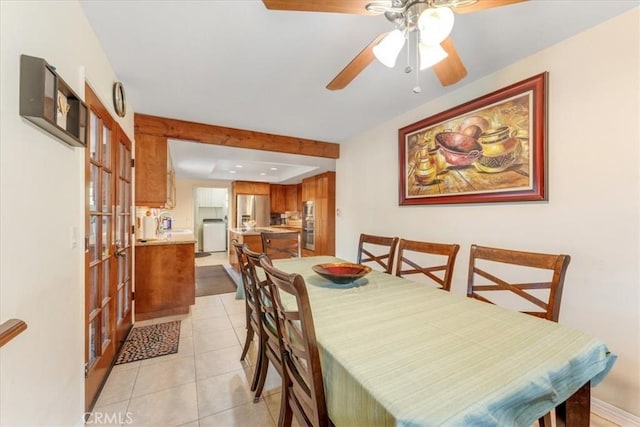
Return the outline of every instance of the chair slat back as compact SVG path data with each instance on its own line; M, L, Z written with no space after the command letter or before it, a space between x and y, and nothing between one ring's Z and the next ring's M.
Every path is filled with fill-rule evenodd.
M244 290L247 316L247 321L252 323L256 328L257 332L260 323L261 311L258 302L258 294L256 285L251 276L248 267L248 261L243 251L247 248L246 244L241 244L234 238L232 242L238 261Z
M375 266L381 267L385 273L392 274L394 258L396 249L399 239L398 237L388 237L363 234L360 235L358 248L357 261L358 264L364 264L371 263Z
M467 296L486 302L495 303L487 294L492 291L506 291L542 309L537 311L522 310L524 313L558 322L563 287L566 271L571 259L569 255L545 254L486 247L475 245L471 245L467 286ZM524 267L522 280L506 279L500 271L500 264ZM548 271L551 277L547 280L530 280L530 268ZM533 290L548 290L548 298L542 299L539 295L528 291ZM483 261L483 267L478 265Z
M460 246L457 244L451 244L435 243L400 239L398 246L398 256L396 270L396 276L405 277L410 275L421 274L432 280L439 287L444 290L449 291L451 286L451 282L457 254ZM417 259L418 254L427 254L434 257L429 258L429 264L433 262L437 265L422 265L424 261L420 262Z
M272 259L297 258L301 258L301 237L299 232L295 231L288 232L262 232L261 235L263 252Z
M269 282L266 274L262 280L258 274L258 270L262 270L262 266L260 263L260 257L264 254L252 251L248 247L244 247L244 253L248 260L248 266L249 274L257 285L258 304L259 303L262 315L261 327L267 337L268 356L274 361L274 365L282 376L282 358L284 350L282 343L280 328L277 317L276 307Z
M322 373L312 314L304 278L298 274L289 274L274 267L267 256L262 256L260 260L262 266L270 280L283 339L285 375L288 386L286 388L288 407L296 417L300 425L321 426L330 425L326 407ZM286 308L282 301L286 298L288 303ZM295 302L295 308L289 302Z

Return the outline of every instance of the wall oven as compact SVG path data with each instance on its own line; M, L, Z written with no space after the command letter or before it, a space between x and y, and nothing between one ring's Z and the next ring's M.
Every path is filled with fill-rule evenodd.
M302 228L302 240L303 248L308 250L315 251L315 210L313 201L308 201L303 203Z

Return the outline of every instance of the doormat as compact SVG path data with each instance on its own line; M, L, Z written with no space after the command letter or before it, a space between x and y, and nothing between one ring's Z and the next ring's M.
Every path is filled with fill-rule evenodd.
M222 265L214 265L212 266L206 266L196 267L196 290L195 295L196 297L236 292L236 287L235 283L228 274Z
M125 342L114 365L127 363L176 353L178 352L181 320L140 327L134 327Z
M212 254L209 252L196 252L195 254L195 258L201 258L210 256Z

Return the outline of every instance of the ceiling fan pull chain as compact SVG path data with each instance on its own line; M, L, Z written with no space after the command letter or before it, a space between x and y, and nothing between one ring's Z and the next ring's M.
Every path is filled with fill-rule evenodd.
M411 49L410 50L411 43L410 36L409 32L405 32L406 44L407 48L406 50L407 54L406 55L406 62L405 73L411 73L413 69L411 65L411 59L410 55Z
M416 74L415 72L416 78L416 84L412 91L416 94L417 94L421 92L420 81L419 76L420 78L420 59L419 44L418 35L416 38L415 48L416 52L415 58L416 62Z

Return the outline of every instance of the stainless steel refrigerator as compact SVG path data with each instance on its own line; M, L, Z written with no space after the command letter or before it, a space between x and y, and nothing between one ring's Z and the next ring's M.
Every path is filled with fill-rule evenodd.
M269 196L263 195L238 195L236 209L237 227L243 227L243 223L250 220L256 221L256 227L269 227L270 221L270 201Z

